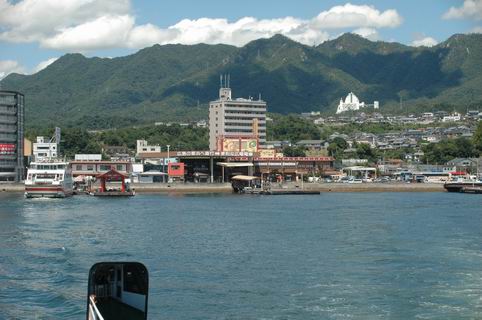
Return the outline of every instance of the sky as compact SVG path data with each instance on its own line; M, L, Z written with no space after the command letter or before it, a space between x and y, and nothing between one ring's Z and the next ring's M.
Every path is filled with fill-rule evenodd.
M362 1L306 0L245 0L241 1L217 0L77 0L0 0L0 80L11 72L32 74L41 70L66 53L79 52L89 57L96 56L109 58L131 54L145 47L172 43L191 44L202 43L215 44L220 43L241 46L255 39L270 37L279 33L299 42L309 45L317 45L347 32L352 32L374 41L390 41L415 46L434 46L456 33L482 33L482 0L366 0Z

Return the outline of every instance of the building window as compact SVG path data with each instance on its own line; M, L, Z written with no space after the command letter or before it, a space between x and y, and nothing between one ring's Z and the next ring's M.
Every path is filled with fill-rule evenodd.
M79 171L83 170L82 169L82 165L78 164L76 166L76 170Z
M89 171L93 171L94 169L93 165L87 165L87 170Z
M119 171L123 171L124 170L124 166L120 164L119 163L116 167L116 170Z
M147 151L147 148L142 148L143 151Z
M151 146L150 151L155 151L155 148L152 147Z
M108 171L112 168L110 167L112 166L108 165L102 164L104 165L100 165L100 171Z

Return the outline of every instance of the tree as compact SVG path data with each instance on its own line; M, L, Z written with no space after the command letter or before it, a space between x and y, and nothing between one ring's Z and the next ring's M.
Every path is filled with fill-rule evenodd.
M306 156L305 148L300 146L296 147L288 146L283 149L283 155L287 157L302 157Z
M344 139L340 137L335 137L329 145L327 149L329 153L329 155L338 158L344 150L348 148L348 144Z
M482 121L478 121L478 123L477 127L475 131L472 139L473 145L476 151L478 151L478 155L481 156L482 156Z
M371 147L369 144L363 143L359 143L356 147L356 153L359 159L367 159L371 162L375 162L377 160L377 156L375 152Z
M272 122L267 122L267 128L268 140L287 140L294 143L303 140L320 139L320 131L316 125L309 121L302 119L297 116L292 115L286 116L277 115Z
M459 157L465 158L474 157L478 155L478 151L474 147L473 143L469 139L463 138L459 138L455 139L449 139L443 140L438 143L433 144L429 144L422 147L425 155L424 158L424 162L435 164L443 164L453 159Z

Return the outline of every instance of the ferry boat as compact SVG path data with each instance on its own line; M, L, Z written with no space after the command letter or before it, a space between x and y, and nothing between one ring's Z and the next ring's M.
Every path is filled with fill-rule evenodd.
M456 181L447 182L444 184L444 188L449 192L465 192L466 188L467 189L473 190L482 188L482 182L481 180L471 179L473 180L465 179L459 179Z
M32 162L30 167L27 173L27 177L25 181L25 196L28 198L40 197L55 198L62 198L70 196L73 194L73 180L71 167L68 162L54 161L49 161L47 162Z

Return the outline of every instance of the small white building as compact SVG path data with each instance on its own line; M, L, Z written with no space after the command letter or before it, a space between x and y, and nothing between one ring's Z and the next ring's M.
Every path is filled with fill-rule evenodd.
M58 144L49 140L45 137L41 136L37 137L35 144L34 142L33 144L33 150L34 160L37 161L41 161L51 159L56 159L58 155Z
M460 113L453 113L453 114L448 116L444 116L442 119L442 122L457 122L461 120L461 116Z
M159 153L163 150L161 150L161 146L157 145L153 145L149 146L147 141L145 140L137 140L137 141L136 155L140 155L138 154L142 153L146 154L151 153Z

